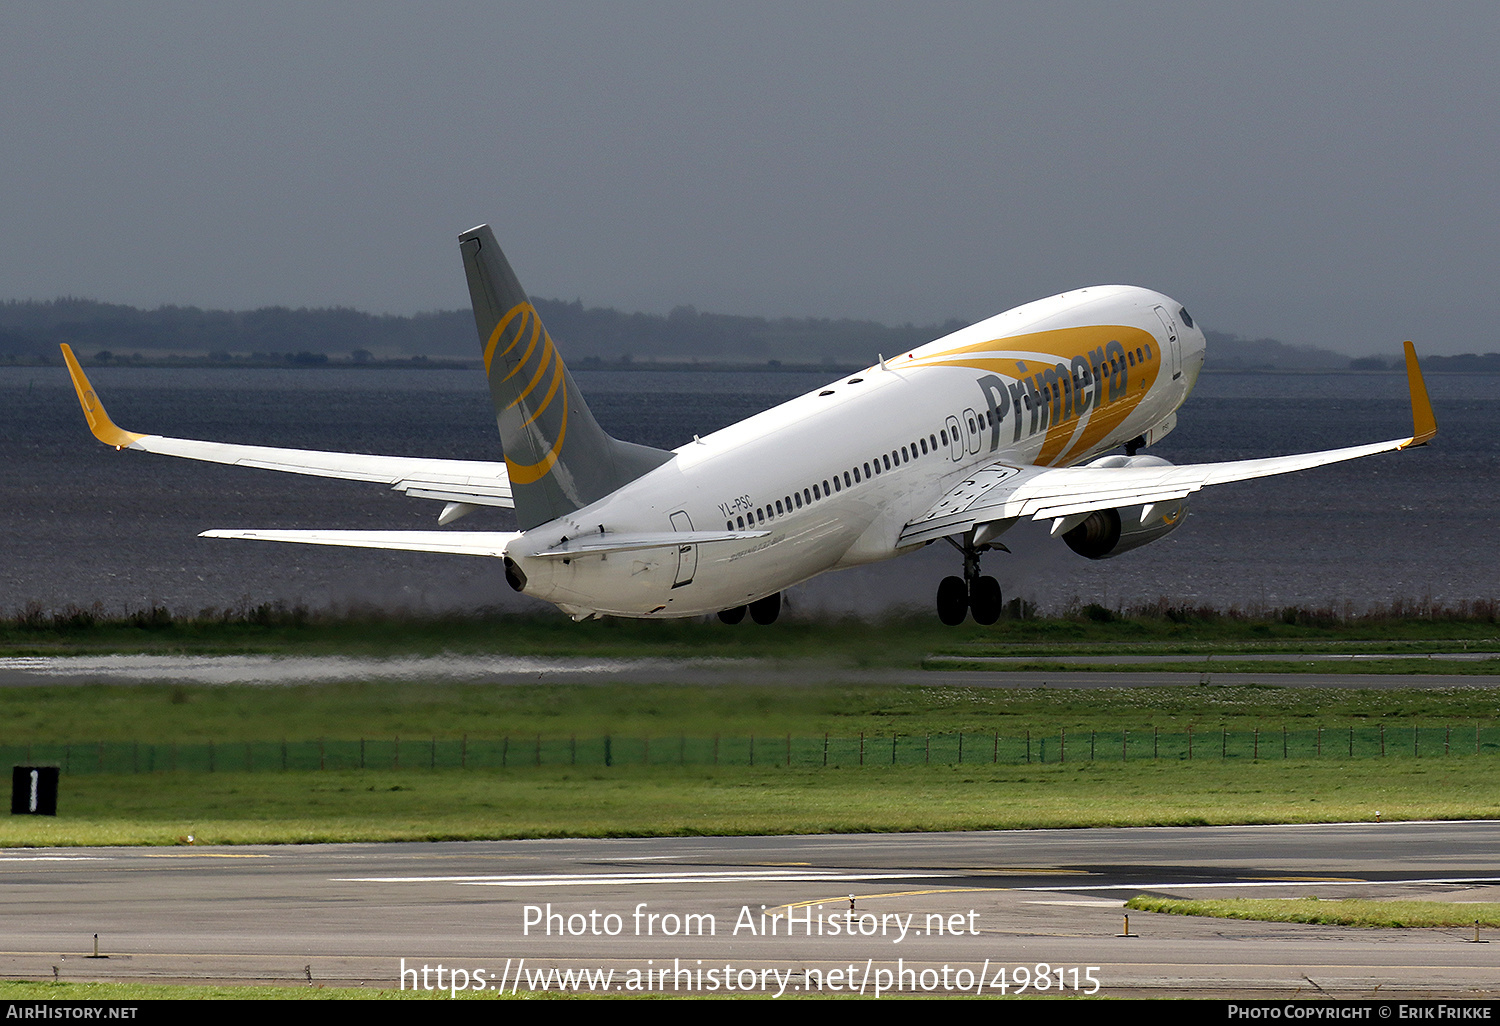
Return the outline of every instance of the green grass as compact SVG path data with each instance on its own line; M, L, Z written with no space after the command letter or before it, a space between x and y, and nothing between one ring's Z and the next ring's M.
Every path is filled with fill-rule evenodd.
M1267 625L1247 625L1237 633L1221 636L1213 632L1181 629L1172 636L1127 639L1123 637L1056 640L975 639L942 646L956 655L1021 657L1036 653L1055 655L1165 654L1184 655L1199 654L1219 659L1223 651L1272 654L1283 653L1290 658L1306 653L1369 653L1393 656L1451 652L1500 652L1500 629L1493 625L1482 625L1476 630L1414 634L1410 626L1373 633L1352 627L1346 630L1323 632L1310 636L1304 630L1278 635ZM1254 631L1254 626L1266 626L1265 632Z
M304 986L212 985L178 985L139 983L96 983L0 981L0 1001L105 1002L143 1002L172 1000L451 1000L448 991L401 990L381 988ZM496 991L464 992L463 1000L526 1000L542 998L564 999L573 995L525 992L512 995Z
M1232 899L1200 901L1138 896L1125 905L1130 910L1183 915L1277 922L1388 928L1451 927L1472 927L1477 920L1482 927L1500 927L1500 903L1460 903L1417 901L1391 901L1352 899L1320 899L1314 896L1286 899Z
M1364 730L1386 723L1393 747L1414 726L1453 727L1457 745L1472 744L1474 723L1491 728L1500 714L1500 688L1332 690L1250 685L1017 690L945 686L941 675L915 674L913 686L808 685L804 686L579 684L499 687L479 684L386 682L272 687L248 686L127 685L49 686L6 689L0 696L0 744L122 742L159 744L399 737L419 743L432 738L632 737L794 736L879 737L966 732L1009 735L1101 732L1185 731L1191 723L1209 745L1209 734L1222 728L1270 733L1324 726L1332 735L1351 726Z
M1055 673L1122 672L1143 674L1171 673L1228 674L1373 674L1494 676L1500 673L1500 655L1482 660L1449 660L1395 656L1374 660L1348 661L1300 661L1290 652L1285 661L1236 660L1233 654L1220 654L1211 660L1150 663L1072 663L1050 660L1044 656L999 665L972 657L929 657L924 666L933 670L972 670Z
M64 776L57 817L9 817L0 823L0 846L119 845L234 844L584 836L730 835L1349 821L1412 819L1500 818L1500 759L1452 758L1423 760L1265 761L1257 763L1158 761L1001 766L849 766L830 768L619 766L607 768L548 767L502 770L372 770Z
M1253 685L1021 691L945 686L941 676L913 671L914 686L595 685L495 686L390 682L290 687L152 685L13 688L0 693L0 744L18 761L30 744L215 745L219 772L119 773L132 763L110 762L102 773L64 773L59 817L51 821L10 817L0 829L0 845L137 844L290 842L591 835L776 833L1360 820L1500 817L1500 759L1494 759L1500 688L1326 691ZM679 738L763 738L765 760L781 761L785 735L818 739L867 738L867 766L835 747L835 767L621 765L646 737L670 758ZM278 740L371 739L391 748L402 738L399 769L281 771ZM921 766L924 736L967 732L966 760L987 758L993 734L1021 738L1029 729L1046 764ZM447 758L465 735L472 741L514 737L516 758L509 769L426 769L429 738L448 742ZM566 744L606 736L617 738L617 765L518 767L537 735ZM1162 760L1149 759L1154 731L1181 737L1192 726L1196 753L1191 763L1163 740ZM241 772L246 742L273 742L255 756L256 773ZM1324 759L1308 759L1307 736L1325 726ZM1342 758L1349 728L1359 734L1362 756ZM76 770L90 769L96 746L74 749ZM889 765L891 737L904 735L900 766ZM1228 761L1219 759L1222 730L1236 731ZM1068 763L1057 765L1055 741L1068 732ZM1132 761L1120 763L1120 736L1130 731ZM1475 725L1485 729L1484 755L1472 755ZM1098 732L1098 763L1086 759L1089 732ZM1248 737L1260 729L1260 761L1251 760ZM1282 727L1292 732L1291 759L1282 759ZM1383 728L1390 757L1369 746ZM1412 758L1413 728L1421 728L1421 758ZM1442 757L1447 725L1453 728L1452 756ZM388 758L388 747L376 747L369 766Z

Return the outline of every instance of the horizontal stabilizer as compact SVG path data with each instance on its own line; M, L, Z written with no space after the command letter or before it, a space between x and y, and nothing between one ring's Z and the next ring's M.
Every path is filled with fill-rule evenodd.
M496 557L503 557L508 543L521 536L519 532L398 531L319 530L213 530L201 533L200 537L274 541L335 546L399 550Z
M306 530L221 530L204 531L199 537L273 541L498 557L504 557L506 545L522 535L517 532ZM693 532L623 533L584 536L563 542L535 555L541 558L565 559L591 554L600 554L730 541L752 540L768 536L769 531L744 531L714 532Z
M569 539L535 555L542 558L571 558L580 555L630 551L732 541L752 540L769 536L770 531L711 531L603 534L582 536L576 539Z

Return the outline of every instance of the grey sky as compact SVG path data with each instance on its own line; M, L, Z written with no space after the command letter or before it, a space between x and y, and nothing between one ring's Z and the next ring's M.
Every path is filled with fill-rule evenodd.
M1105 280L1150 285L1181 299L1205 326L1358 352L1392 352L1409 336L1426 352L1497 351L1497 52L1500 4L1372 3L1164 4L489 3L7 4L0 8L0 299L73 295L134 304L345 306L402 313L467 305L455 235L489 220L531 293L659 313L681 303L716 312L866 317L889 322L977 319L1030 299Z

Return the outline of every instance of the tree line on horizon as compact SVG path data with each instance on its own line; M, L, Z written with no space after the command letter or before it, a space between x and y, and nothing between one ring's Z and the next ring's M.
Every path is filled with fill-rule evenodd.
M293 365L382 361L473 360L480 354L471 312L462 309L405 316L372 314L348 308L297 309L270 307L247 311L207 310L195 307L164 306L149 310L70 297L47 301L0 302L0 362L51 362L58 359L58 343L68 343L80 356L97 363L176 354L224 362L242 360ZM893 326L850 318L774 318L708 313L684 305L663 316L586 306L580 301L534 299L538 312L569 360L580 363L685 362L862 366L916 347L965 326L954 318L941 324ZM1207 370L1398 370L1401 356L1354 358L1327 350L1210 331ZM1500 372L1500 353L1424 357L1427 369Z

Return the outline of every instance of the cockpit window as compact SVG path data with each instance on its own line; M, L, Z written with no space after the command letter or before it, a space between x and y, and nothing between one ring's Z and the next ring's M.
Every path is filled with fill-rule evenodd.
M1194 322L1187 310L1184 308L1179 308L1179 319L1190 329L1194 327Z

